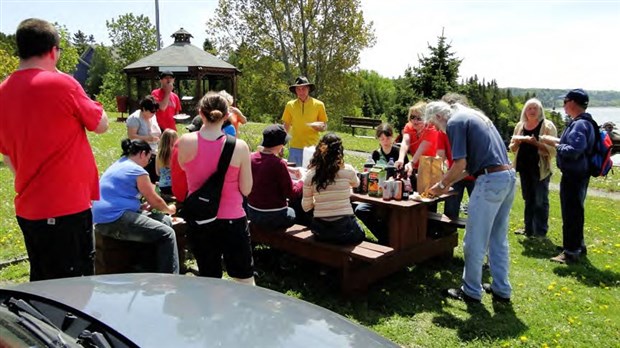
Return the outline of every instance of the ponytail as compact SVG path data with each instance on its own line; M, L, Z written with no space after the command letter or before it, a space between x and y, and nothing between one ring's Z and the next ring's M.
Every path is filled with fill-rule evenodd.
M135 155L141 152L146 152L146 154L150 154L151 150L150 145L146 141L139 139L133 140L126 138L121 141L122 155L123 156L127 157L131 155Z

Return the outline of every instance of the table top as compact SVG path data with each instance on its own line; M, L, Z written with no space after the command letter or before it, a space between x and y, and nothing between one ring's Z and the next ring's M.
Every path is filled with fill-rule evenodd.
M416 206L421 205L426 205L442 201L449 197L453 195L454 193L445 194L431 201L427 202L416 201L412 199L398 201L393 199L388 201L384 200L380 197L374 197L367 194L351 193L351 201L357 201L361 202L393 207L398 208L407 208Z

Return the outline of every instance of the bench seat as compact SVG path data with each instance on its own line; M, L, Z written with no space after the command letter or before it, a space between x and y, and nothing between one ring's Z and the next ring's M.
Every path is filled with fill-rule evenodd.
M379 119L377 119L358 117L343 117L342 122L343 124L351 127L352 131L352 135L355 136L355 129L357 128L374 129L383 122Z
M341 288L344 293L362 292L366 291L369 282L383 275L381 271L373 270L373 264L390 257L394 252L393 248L365 241L355 245L335 245L318 241L307 226L295 225L285 230L266 230L250 223L251 238L254 242L268 245L273 248L277 249L323 264L339 269L341 273ZM373 277L373 273L380 276Z

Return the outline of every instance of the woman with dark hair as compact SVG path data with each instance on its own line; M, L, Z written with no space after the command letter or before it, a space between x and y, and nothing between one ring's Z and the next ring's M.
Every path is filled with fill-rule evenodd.
M136 140L124 139L121 144L123 149L122 157L110 166L103 174L100 180L100 201L94 201L92 209L96 232L110 238L145 243L157 243L157 272L179 274L179 264L175 233L172 227L171 217L163 214L176 214L176 205L168 205L156 192L144 167L148 164L151 156L151 148L145 140ZM144 214L143 208L148 207L162 212L158 213L152 212L148 215ZM146 198L147 206L141 204L141 197Z
M243 196L249 195L253 184L251 169L249 148L243 140L237 138L231 160L226 172L216 220L202 224L189 224L187 232L201 276L222 278L222 256L225 262L228 275L237 281L254 285L252 253L248 222L243 207ZM216 171L226 138L221 127L228 113L227 101L217 93L209 92L199 101L198 110L203 124L199 131L183 135L178 142L178 161L180 166L186 173L189 194L199 189Z
M344 152L341 139L335 133L328 133L323 136L317 145L304 180L302 204L304 211L314 210L314 215L311 226L312 231L318 240L335 244L356 244L362 242L365 236L354 215L350 200L351 188L359 185L360 181L354 168L350 165L344 163Z
M140 108L130 115L126 121L127 133L127 137L132 140L144 140L151 146L151 157L148 164L145 168L149 175L151 182L156 183L159 177L156 171L156 162L155 158L158 152L158 148L159 138L162 133L158 124L155 116L159 106L153 96L149 95L140 100Z

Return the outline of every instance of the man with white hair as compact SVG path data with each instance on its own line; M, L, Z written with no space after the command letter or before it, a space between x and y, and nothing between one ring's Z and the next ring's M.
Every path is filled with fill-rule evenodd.
M507 235L510 211L514 200L516 176L508 159L504 143L492 121L481 112L458 104L450 105L442 101L428 103L425 114L426 121L434 123L439 130L447 133L452 150L453 165L439 182L429 189L431 194L440 195L448 192L450 186L471 173L476 179L475 187L469 202L468 216L463 244L465 265L462 279L463 283L459 289L446 289L446 296L467 302L480 302L483 290L492 294L494 301L509 303L512 289L508 279L509 257ZM488 248L490 269L493 280L491 284L481 284L483 260Z

